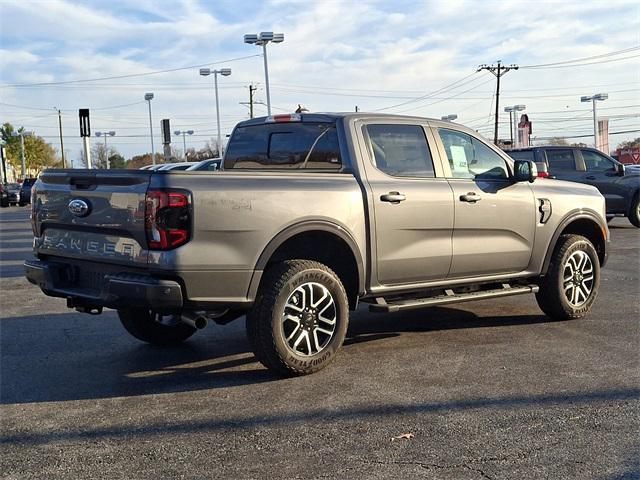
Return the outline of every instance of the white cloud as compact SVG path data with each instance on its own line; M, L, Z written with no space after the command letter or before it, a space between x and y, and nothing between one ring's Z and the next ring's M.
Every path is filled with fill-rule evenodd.
M242 44L242 34L267 30L285 32L285 43L268 47L274 106L292 108L299 102L317 111L364 109L375 109L402 102L404 97L432 91L473 72L478 64L501 59L508 63L533 64L597 55L639 43L638 6L634 3L562 2L558 3L437 1L408 3L328 1L318 2L279 1L263 2L201 2L194 0L160 4L150 0L82 3L56 0L44 2L17 1L11 8L1 7L0 42L12 55L0 54L0 83L55 81L129 74L261 53L259 48ZM65 117L65 130L76 134L74 109L87 106L94 108L140 101L145 91L155 91L154 114L157 124L162 117L206 135L215 132L212 79L198 76L196 69L167 74L98 83L23 89L0 89L2 101L18 105L51 107L52 103L71 110ZM601 84L611 92L606 106L638 105L638 62L616 62L578 68L511 72L503 80L503 103L526 103L531 112L583 109L578 97ZM458 112L462 122L480 125L490 112L494 83L479 80L456 91L478 87L451 100L439 101L455 91L412 105L410 113L435 116ZM246 84L259 82L258 98L264 100L262 60L254 58L224 65L233 68L233 76L219 79L224 130L228 131L248 110L237 102L248 100ZM145 105L96 112L91 121L95 129L116 128L134 135L147 133ZM545 123L534 116L537 132L588 131L588 123ZM129 156L147 149L146 139L119 137L119 147ZM2 109L2 119L23 118L19 109ZM55 133L55 124L33 120L33 126L43 125L42 132ZM639 125L635 120L612 121L612 131L618 126ZM208 137L194 137L191 141L204 143ZM370 96L347 96L352 92Z

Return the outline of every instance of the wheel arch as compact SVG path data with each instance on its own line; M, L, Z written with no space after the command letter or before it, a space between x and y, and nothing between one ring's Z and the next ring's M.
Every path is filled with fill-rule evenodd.
M359 295L365 292L365 269L363 259L356 242L345 228L332 222L317 220L311 220L298 223L288 227L277 234L265 247L258 259L250 286L249 293L249 298L255 298L259 286L263 271L272 263L289 259L300 258L319 261L335 271L345 286L351 308L355 308Z
M550 264L552 255L556 248L559 238L565 234L576 234L581 235L589 239L593 244L598 255L600 266L604 266L607 258L607 244L608 240L607 227L601 223L600 219L596 214L589 211L583 211L570 214L564 219L556 229L547 249L544 260L542 271L542 275L546 275Z

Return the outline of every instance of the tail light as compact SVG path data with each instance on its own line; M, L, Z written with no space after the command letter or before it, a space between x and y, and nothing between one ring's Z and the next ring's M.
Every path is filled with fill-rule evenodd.
M538 171L537 177L538 176L540 178L547 178L551 175L548 172L544 171Z
M174 190L149 190L146 195L145 204L145 228L148 248L156 250L170 250L186 243L190 240L191 226L191 200L189 192Z

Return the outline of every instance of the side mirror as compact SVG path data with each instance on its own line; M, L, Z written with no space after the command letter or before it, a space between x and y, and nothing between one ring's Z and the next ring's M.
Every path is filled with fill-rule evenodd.
M526 181L531 183L536 179L538 175L537 168L535 162L528 160L515 160L514 165L514 180L517 182L522 182Z
M625 165L621 163L615 163L614 166L615 173L619 176L624 176L625 174Z

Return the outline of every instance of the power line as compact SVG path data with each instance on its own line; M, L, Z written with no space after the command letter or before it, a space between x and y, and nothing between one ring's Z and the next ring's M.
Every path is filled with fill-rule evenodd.
M550 67L573 63L581 62L600 58L604 58L621 54L626 53L640 49L640 46L636 46L625 49L616 51L614 51L603 54L575 59L556 62L552 63L532 65L526 65L519 68L528 69L535 68Z
M460 86L464 85L464 83L460 84L477 73L477 71L439 89L432 92L410 100L397 104L389 106L374 110L375 111L382 111L392 109L397 107L402 106L422 100L427 99L432 96L439 93L443 93L445 91L456 88Z
M19 84L14 84L0 85L0 88L17 87L43 86L58 85L62 85L100 81L145 76L172 72L197 68L247 59L261 56L261 54L253 54L255 55L250 55L201 64L162 70L158 70L149 72L129 74L123 75L102 77L64 81L52 82L43 82Z

